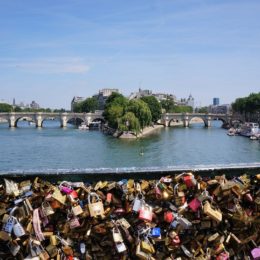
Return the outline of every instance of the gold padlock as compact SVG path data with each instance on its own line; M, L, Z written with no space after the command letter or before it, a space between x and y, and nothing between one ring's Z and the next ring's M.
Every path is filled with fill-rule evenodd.
M50 239L50 241L51 245L52 245L56 246L58 243L56 235L51 235L49 239Z

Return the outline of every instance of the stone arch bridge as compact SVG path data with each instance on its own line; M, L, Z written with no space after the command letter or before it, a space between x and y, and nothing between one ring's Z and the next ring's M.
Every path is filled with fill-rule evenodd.
M104 119L103 114L102 116L103 111L97 111L94 113L57 113L35 112L37 113L31 112L16 112L4 113L0 113L0 119L8 121L9 125L9 127L17 127L17 124L19 120L25 118L36 123L36 127L42 127L44 120L52 119L56 119L60 121L60 126L62 127L66 127L68 122L72 120L77 120L77 119L83 122L88 125L92 122L96 120L99 120L104 121Z
M160 123L167 127L171 125L172 122L182 122L184 127L189 127L190 121L194 118L198 118L202 119L205 125L205 127L210 127L213 120L219 120L223 122L223 126L230 126L232 125L232 121L237 120L238 120L243 123L242 119L232 115L233 114L216 114L196 113L165 113L164 115L163 113Z

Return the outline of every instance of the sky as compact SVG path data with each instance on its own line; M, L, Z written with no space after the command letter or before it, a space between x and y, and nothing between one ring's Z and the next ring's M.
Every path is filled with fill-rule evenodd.
M133 0L129 1L111 0L0 0L0 98L12 102L13 98L18 102L30 103L34 99L41 107L60 108L69 108L73 96L87 97L96 94L101 88L117 88L126 96L140 88L162 93L174 94L178 99L185 98L192 94L198 107L212 104L213 97L219 97L222 104L233 102L236 98L246 96L253 92L260 92L260 0Z

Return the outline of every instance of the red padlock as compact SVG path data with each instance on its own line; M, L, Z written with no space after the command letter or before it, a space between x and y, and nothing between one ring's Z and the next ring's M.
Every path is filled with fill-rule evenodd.
M106 202L110 204L112 200L112 193L107 193L106 198Z
M197 181L196 180L193 175L186 175L188 176L184 176L183 179L183 180L188 188L190 188L196 186Z
M78 193L74 190L73 189L69 195L72 199L77 199L78 197Z
M190 202L189 202L188 206L190 207L193 212L197 212L198 210L201 205L201 201L200 201L196 198L195 198Z
M138 218L142 220L148 221L152 221L153 214L152 207L151 207L148 205L143 205L139 211L139 216Z
M172 223L174 219L174 214L170 211L166 211L164 214L164 221L168 223Z
M175 246L179 245L180 243L180 239L178 235L177 235L171 240L171 244Z

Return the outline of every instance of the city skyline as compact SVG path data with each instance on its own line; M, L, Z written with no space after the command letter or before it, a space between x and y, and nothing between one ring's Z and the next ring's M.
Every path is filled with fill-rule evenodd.
M68 109L73 96L92 96L103 88L118 88L126 97L139 88L152 90L154 93L163 92L176 95L177 99L186 98L192 93L196 106L205 106L211 104L213 97L219 97L222 104L234 102L236 98L247 96L252 92L260 92L260 83L257 69L260 64L260 45L259 20L260 2L256 0L243 1L239 0L216 1L189 0L185 1L146 0L141 2L136 0L130 2L98 0L94 2L80 0L72 1L36 1L29 0L0 1L1 44L0 53L0 82L1 98L12 102L14 97L18 102L30 103L33 99L43 107L60 108Z

